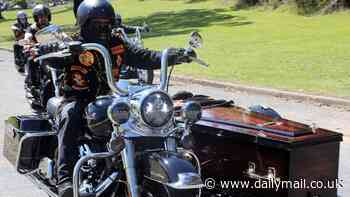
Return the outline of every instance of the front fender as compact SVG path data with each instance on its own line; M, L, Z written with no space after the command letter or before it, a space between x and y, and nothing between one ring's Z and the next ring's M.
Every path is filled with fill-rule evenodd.
M203 187L203 183L199 174L196 168L192 164L192 163L185 159L181 153L165 152L158 152L154 153L147 154L144 158L145 170L144 174L145 178L149 179L168 186L175 189L192 189L199 188Z

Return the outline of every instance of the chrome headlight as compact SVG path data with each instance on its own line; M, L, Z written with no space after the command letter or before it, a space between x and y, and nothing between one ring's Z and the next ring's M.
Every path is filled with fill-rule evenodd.
M160 91L154 91L149 94L142 99L140 107L141 117L144 122L148 125L152 127L161 127L168 123L171 119L172 118L174 113L174 109L172 100L169 95L164 92Z

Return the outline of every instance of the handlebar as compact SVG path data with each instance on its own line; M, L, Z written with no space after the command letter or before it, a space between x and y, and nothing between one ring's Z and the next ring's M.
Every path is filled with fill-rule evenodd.
M122 89L115 85L116 82L114 77L113 76L112 68L113 66L111 58L108 51L103 45L94 43L87 43L82 45L83 49L88 50L94 50L100 53L102 56L104 60L106 75L108 83L109 86L112 91L113 92L121 96L127 96L128 94L128 90L126 90Z

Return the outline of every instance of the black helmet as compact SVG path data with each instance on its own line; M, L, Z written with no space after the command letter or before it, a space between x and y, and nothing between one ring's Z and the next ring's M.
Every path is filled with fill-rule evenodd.
M20 11L16 13L16 18L18 23L23 25L27 25L28 23L27 19L28 17L27 15L24 11Z
M87 121L87 124L94 137L104 138L105 137L109 137L112 131L112 124L110 120L108 119L107 112L108 107L112 104L113 100L114 99L110 96L103 96L105 97L100 97L98 98L93 102L88 105L85 109L85 113Z
M45 5L41 4L39 4L35 6L32 11L33 16L34 20L34 21L38 23L38 17L41 16L45 16L47 17L49 22L51 21L51 12L49 8Z
M107 44L111 36L111 32L115 22L115 14L113 6L106 0L84 0L80 5L77 12L77 22L80 27L81 32L81 36L88 42L95 42L103 44ZM104 20L97 22L92 20Z
M26 19L28 18L26 13L24 11L20 11L16 13L16 18L19 19L23 18Z

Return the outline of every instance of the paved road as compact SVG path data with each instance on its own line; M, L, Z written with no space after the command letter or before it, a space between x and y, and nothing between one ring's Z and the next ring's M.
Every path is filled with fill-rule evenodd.
M345 141L341 144L340 161L340 179L344 180L344 188L339 191L339 194L344 197L350 196L350 162L348 161L350 150L350 126L348 123L350 119L350 109L342 108L335 108L305 101L298 101L266 96L247 94L243 92L214 88L206 87L194 84L186 84L179 82L173 82L173 86L170 87L171 92L175 92L179 90L189 90L197 93L210 95L217 98L233 99L238 105L247 106L257 103L272 107L280 112L286 118L295 120L309 124L315 123L321 127L342 132L345 136ZM13 66L12 54L7 52L0 51L0 133L0 152L2 152L2 142L4 126L3 122L9 115L17 114L30 113L29 108L24 98L23 83L23 76L18 75L15 71ZM0 197L41 197L45 196L43 192L37 189L27 180L23 177L16 174L14 170L7 160L0 153Z

